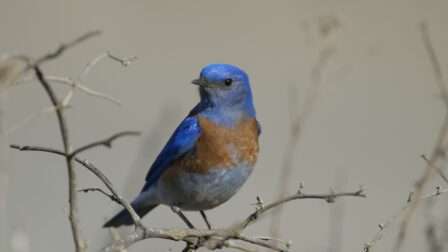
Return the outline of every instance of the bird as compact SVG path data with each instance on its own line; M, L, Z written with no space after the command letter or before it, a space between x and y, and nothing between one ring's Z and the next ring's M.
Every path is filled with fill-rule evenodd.
M256 115L249 78L245 71L236 66L227 64L209 64L201 70L199 78L190 82L198 86L200 100L176 129L152 164L146 177L144 186L140 193L130 204L141 218L160 204L168 206L184 220L189 227L194 227L181 211L199 211L210 229L211 227L203 211L215 208L228 200L239 191L252 172L258 157L259 149L259 137L261 133L261 127ZM103 225L103 227L118 227L124 225L132 225L133 221L129 213L124 209Z

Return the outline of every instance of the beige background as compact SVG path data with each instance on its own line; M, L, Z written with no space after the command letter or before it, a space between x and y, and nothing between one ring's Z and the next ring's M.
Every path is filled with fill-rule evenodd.
M243 218L253 210L256 195L262 196L265 202L273 201L289 132L290 118L308 95L311 71L325 42L318 32L318 17L336 17L340 23L329 43L337 49L324 70L319 96L305 126L295 157L289 192L294 193L300 180L304 181L308 192L327 192L330 186L355 191L361 183L368 186L368 199L349 198L332 205L319 201L298 201L287 205L281 237L295 241L292 251L337 251L337 242L331 242L336 248L332 250L330 240L338 238L330 232L330 215L336 215L337 231L341 236L339 251L362 251L363 244L373 237L378 225L400 208L425 165L418 155L430 152L442 120L444 111L418 30L419 21L428 20L432 38L443 68L448 76L448 2L444 0L418 1L114 1L50 1L0 0L0 53L16 50L38 56L89 30L100 29L104 34L67 52L63 57L44 66L46 74L77 77L88 61L107 50L119 56L138 56L139 60L126 69L108 59L97 65L84 82L88 86L119 98L125 103L121 107L80 93L75 95L68 117L74 147L103 138L118 131L129 129L142 130L143 137L118 140L112 149L98 148L83 155L103 170L127 198L131 199L140 189L149 165L179 122L198 100L196 89L188 83L196 77L203 66L210 63L231 63L246 69L250 76L258 115L263 127L260 158L255 171L242 190L227 203L209 212L210 220L218 227L226 226ZM8 232L18 239L23 239L32 248L12 251L72 251L73 245L67 218L67 178L63 160L50 154L10 152L10 161L12 169L8 202ZM81 223L91 251L95 251L105 244L108 234L101 226L104 220L118 210L117 206L98 193L79 194ZM10 91L6 119L9 127L50 104L40 85L30 83L14 87ZM54 115L44 115L9 135L10 143L50 146L62 146ZM184 224L163 205L144 218L145 225L157 227L172 227ZM425 219L424 211L420 211L404 251L427 251L424 235ZM147 240L132 247L130 251L178 251L182 244L169 241ZM269 218L265 218L246 230L247 234L268 235ZM376 251L390 251L396 236L396 227L376 246ZM81 187L98 186L99 182L82 168L78 168ZM446 219L446 196L441 196L438 209ZM291 102L288 93L298 93L298 106ZM195 223L202 225L197 213L189 213ZM442 182L436 177L430 184L428 191ZM58 88L62 96L66 89ZM342 208L342 216L336 214Z

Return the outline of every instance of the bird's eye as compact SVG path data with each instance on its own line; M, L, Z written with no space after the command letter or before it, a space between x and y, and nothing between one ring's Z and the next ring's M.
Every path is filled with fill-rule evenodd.
M224 85L228 87L232 85L233 81L233 79L229 79L231 78L227 79L224 81Z

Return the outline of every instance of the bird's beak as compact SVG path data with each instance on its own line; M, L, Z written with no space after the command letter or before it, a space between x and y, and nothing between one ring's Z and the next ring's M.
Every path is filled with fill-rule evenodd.
M199 86L207 87L209 86L207 81L206 81L202 79L196 79L192 81L191 82L191 83Z

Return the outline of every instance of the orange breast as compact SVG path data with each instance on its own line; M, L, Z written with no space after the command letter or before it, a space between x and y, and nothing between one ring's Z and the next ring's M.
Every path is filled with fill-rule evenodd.
M184 170L199 173L207 173L210 168L218 167L231 168L238 163L254 164L256 162L259 150L258 139L258 127L256 119L247 119L243 120L232 128L228 128L217 124L204 117L198 116L199 123L201 129L201 133L197 141L194 155L190 158L184 161Z

